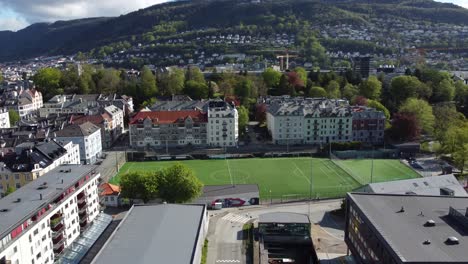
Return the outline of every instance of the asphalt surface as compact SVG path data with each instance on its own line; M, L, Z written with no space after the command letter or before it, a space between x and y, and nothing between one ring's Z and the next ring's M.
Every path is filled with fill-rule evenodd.
M246 258L243 243L242 228L245 223L258 220L259 215L272 212L290 212L308 214L312 224L317 224L329 235L343 242L344 234L343 226L335 222L328 212L340 208L341 200L329 200L310 203L295 203L276 205L256 206L237 208L232 208L209 212L210 216L210 226L207 238L209 241L207 263L246 263Z

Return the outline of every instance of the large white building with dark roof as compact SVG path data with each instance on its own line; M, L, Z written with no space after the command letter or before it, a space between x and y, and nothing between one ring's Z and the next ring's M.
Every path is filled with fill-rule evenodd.
M99 127L89 122L85 122L85 123L77 125L78 124L73 124L63 129L56 132L55 133L58 141L63 142L72 142L79 145L80 153L80 159L82 164L94 164L101 155L102 153L101 131Z
M96 166L70 165L63 165L46 174L39 180L33 181L22 188L0 200L0 264L15 264L32 263L37 264L54 263L79 235L87 229L99 213L98 180L100 176L95 170Z

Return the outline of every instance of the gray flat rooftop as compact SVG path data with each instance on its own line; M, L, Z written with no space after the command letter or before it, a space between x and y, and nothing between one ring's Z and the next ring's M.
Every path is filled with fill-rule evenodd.
M448 216L450 206L465 213L468 206L468 197L423 196L407 195L375 194L351 193L347 195L354 201L376 229L400 258L404 262L416 262L423 263L436 262L440 263L453 262L468 262L468 230L452 218ZM451 236L457 237L459 241L459 245L448 245L444 242ZM435 221L435 226L431 227L423 226L429 220ZM432 244L426 245L422 244L428 239ZM405 211L400 213L398 211L403 207Z
M197 243L198 235L205 208L203 205L185 205L164 204L160 205L136 205L129 211L116 230L98 254L92 263L136 263L140 264L167 263L192 263L192 256Z
M282 212L277 212L273 213L269 213L263 214L259 216L259 223L299 223L310 224L310 221L307 215L303 214L294 213Z
M259 192L258 185L254 184L242 184L240 185L205 185L203 189L203 193L201 197L199 198L206 197L211 197L222 196L239 194L248 193L252 193Z
M41 208L48 204L52 203L59 196L69 187L74 185L79 179L95 170L96 166L90 165L62 165L20 188L11 194L1 199L0 200L0 210L8 210L4 212L0 212L0 238L2 238L20 223L24 222L28 219ZM45 182L48 188L42 189L37 189L44 185ZM59 172L70 169L70 172ZM42 201L40 198L40 194L42 194Z
M446 175L429 177L428 177L394 181L378 183L373 183L369 184L370 189L375 193L401 194L405 194L408 192L414 192L414 194L435 196L440 195L440 188L448 188L454 192L454 196L468 196L468 194L463 187L458 181L453 174Z

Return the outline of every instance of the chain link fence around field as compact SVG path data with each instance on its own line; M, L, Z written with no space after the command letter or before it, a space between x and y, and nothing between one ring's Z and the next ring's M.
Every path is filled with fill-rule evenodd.
M260 200L260 204L274 204L305 201L313 200L336 199L340 199L345 197L347 192L353 191L353 188L349 187L335 187L333 188L329 188L330 190L323 189L321 190L313 190L312 194L308 193L296 194L278 194L273 192L264 194L266 193L261 194Z
M105 157L100 163L97 169L97 170L101 175L102 182L107 182L113 177L117 174L120 169L126 162L126 157L125 152L120 152L114 151L116 152L107 152L102 156Z

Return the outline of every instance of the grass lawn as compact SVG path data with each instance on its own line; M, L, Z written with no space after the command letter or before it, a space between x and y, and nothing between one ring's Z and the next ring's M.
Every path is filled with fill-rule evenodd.
M275 199L284 198L308 197L311 183L313 196L322 198L343 196L347 192L362 185L341 168L328 159L314 158L256 158L250 159L206 160L170 161L138 162L127 162L116 176L111 179L111 183L118 184L121 175L131 171L156 171L180 161L184 164L193 169L197 177L206 185L233 184L258 184L261 198L266 199L271 197ZM374 182L386 181L419 177L417 173L402 164L397 160L374 160ZM370 160L346 160L341 163L362 181L370 182Z

